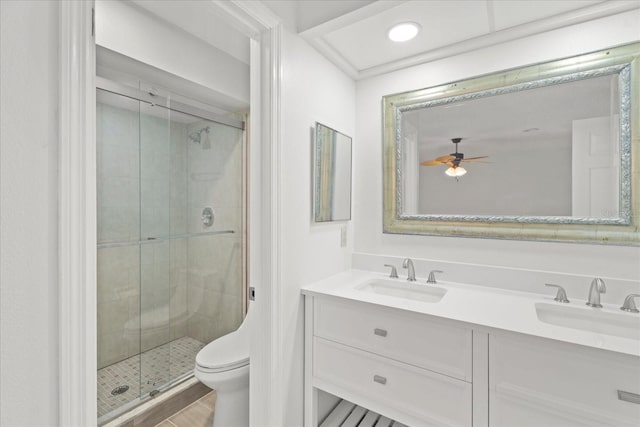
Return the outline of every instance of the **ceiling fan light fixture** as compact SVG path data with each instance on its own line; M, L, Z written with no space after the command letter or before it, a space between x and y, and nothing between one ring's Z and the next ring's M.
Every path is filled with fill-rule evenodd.
M459 177L464 175L468 172L461 166L454 167L452 167L448 168L445 172L445 174L451 177Z
M408 41L414 38L419 32L421 28L419 24L412 22L404 22L394 25L388 32L388 38L395 42L403 42Z

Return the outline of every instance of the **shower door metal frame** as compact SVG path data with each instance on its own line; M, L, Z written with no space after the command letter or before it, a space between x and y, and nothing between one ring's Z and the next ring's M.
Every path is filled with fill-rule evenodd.
M241 130L245 130L245 124L243 121L228 117L197 107L184 103L173 100L169 98L154 94L112 81L102 77L96 76L96 88L108 92L151 104L189 115L194 116L217 123L230 126Z

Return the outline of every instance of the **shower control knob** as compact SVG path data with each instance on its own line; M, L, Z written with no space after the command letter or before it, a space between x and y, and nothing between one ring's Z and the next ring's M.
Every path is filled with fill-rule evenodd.
M205 227L210 227L212 226L214 222L215 216L213 209L209 207L205 207L202 212L201 219L204 226Z

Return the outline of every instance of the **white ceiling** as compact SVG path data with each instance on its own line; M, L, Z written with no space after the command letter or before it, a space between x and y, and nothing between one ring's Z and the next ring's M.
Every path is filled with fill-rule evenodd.
M344 15L375 2L377 0L261 0L265 5L280 17L285 27L294 32L299 33Z
M299 33L328 58L355 79L364 78L471 50L613 14L640 7L639 1L565 0L377 0ZM417 22L423 29L415 39L402 43L391 42L387 37L387 32L392 25L405 21ZM298 1L299 15L305 8L306 1ZM324 1L325 7L332 8L334 3L341 2Z
M640 0L260 0L280 18L287 29L298 33L330 60L354 79L365 78L526 36L634 9L640 8ZM246 35L222 18L214 1L194 0L129 0L137 6L197 37L248 64L249 60L249 41ZM423 29L416 39L404 43L394 43L387 39L387 31L393 24L410 21L420 24Z

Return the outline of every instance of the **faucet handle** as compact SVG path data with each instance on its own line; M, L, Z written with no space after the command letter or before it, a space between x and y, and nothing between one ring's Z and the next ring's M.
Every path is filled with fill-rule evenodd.
M397 270L395 266L390 264L384 264L385 267L390 267L391 269L390 276L388 277L393 278L398 278Z
M555 301L563 303L569 303L570 301L568 300L566 292L562 286L553 284L545 284L545 286L558 288L557 289L557 293L555 298L554 299Z
M428 276L427 283L432 284L437 284L437 279L436 281L435 273L444 273L443 271L439 270L431 270Z
M620 308L621 310L633 313L639 313L640 311L637 307L634 301L634 298L639 297L640 297L640 294L629 294L625 299L623 304Z

